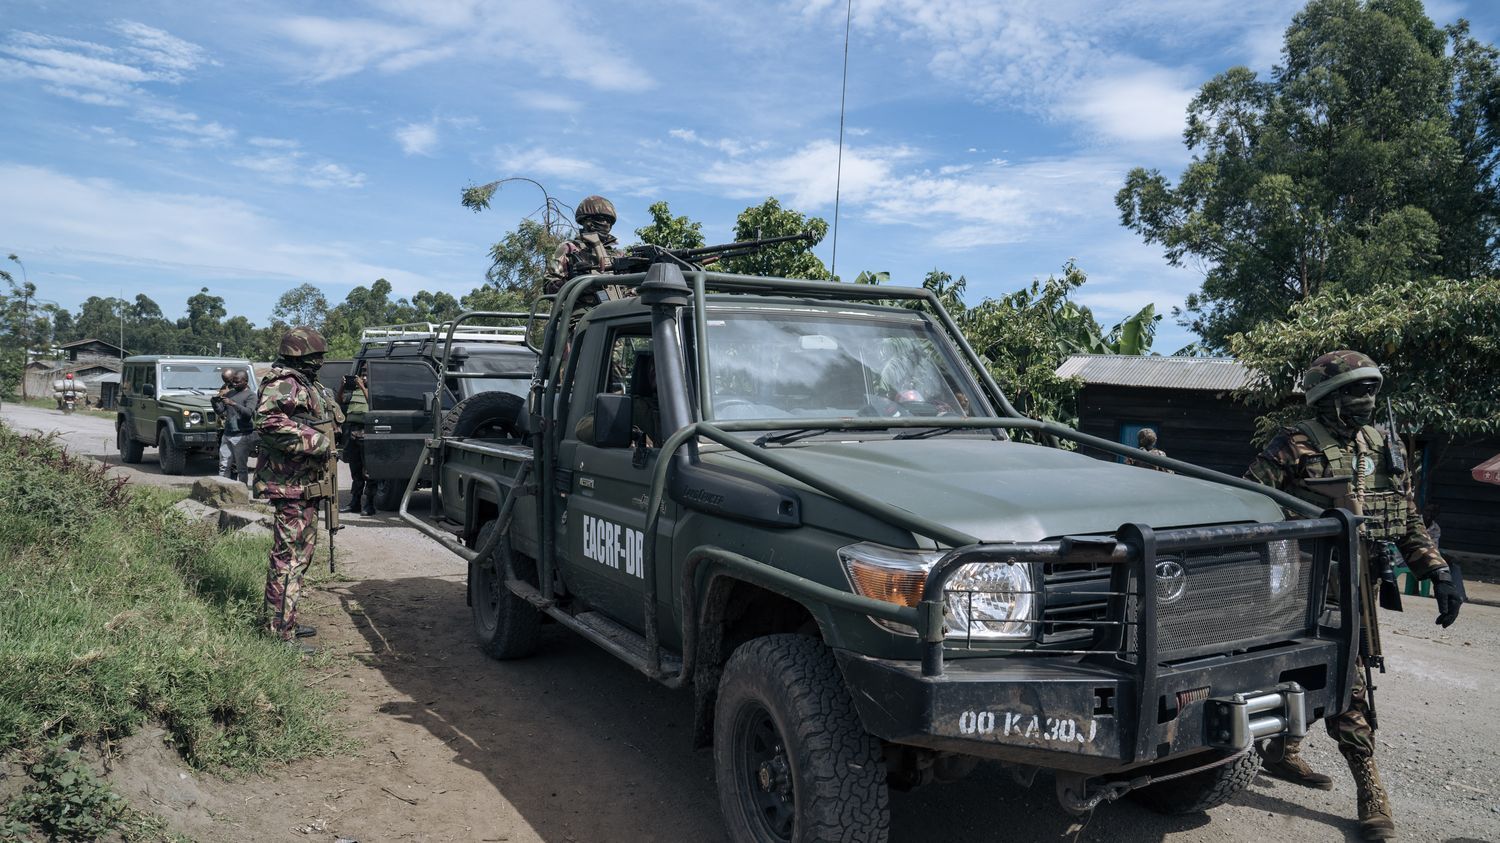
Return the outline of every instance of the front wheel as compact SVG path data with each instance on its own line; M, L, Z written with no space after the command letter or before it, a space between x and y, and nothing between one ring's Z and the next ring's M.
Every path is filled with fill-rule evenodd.
M474 628L481 650L497 660L508 660L528 657L536 651L541 617L539 610L506 587L503 559L508 551L506 539L502 538L493 553L469 563L469 597ZM490 521L482 527L476 539L476 546L482 546L496 530L496 522ZM533 572L528 560L518 556L515 560L516 576L525 578Z
M724 669L717 697L714 732L715 775L721 809L731 838L739 843L778 843L782 841L886 841L889 833L889 794L880 741L864 731L830 649L817 638L786 634L757 638L736 649Z
M163 429L158 433L158 442L159 462L163 474L170 475L182 475L186 469L187 455L186 451L176 444L169 430Z
M129 431L129 426L127 422L121 422L117 427L117 443L122 462L128 464L139 464L142 459L144 446L140 442L136 441Z
M1129 797L1158 813L1176 815L1200 813L1224 804L1249 786L1260 768L1259 755L1252 750L1233 761L1201 772L1131 791Z

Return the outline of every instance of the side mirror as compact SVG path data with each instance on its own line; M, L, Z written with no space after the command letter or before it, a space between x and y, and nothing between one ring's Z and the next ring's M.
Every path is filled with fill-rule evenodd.
M149 383L142 386L142 393L144 397L151 398L155 397L156 393L154 385Z
M596 447L623 448L630 446L632 435L632 397L624 394L600 393L596 395L594 407L594 435Z

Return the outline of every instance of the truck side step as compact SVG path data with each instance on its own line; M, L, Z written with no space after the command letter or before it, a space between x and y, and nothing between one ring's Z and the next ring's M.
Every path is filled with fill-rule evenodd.
M681 672L682 662L678 655L662 649L661 660L662 677L657 675L643 636L597 612L591 611L574 615L555 607L544 610L554 619L651 677L658 679L668 678Z

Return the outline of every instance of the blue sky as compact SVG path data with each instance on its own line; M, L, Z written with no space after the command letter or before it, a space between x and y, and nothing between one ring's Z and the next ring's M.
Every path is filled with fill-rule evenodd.
M626 2L399 0L310 4L263 2L0 2L0 250L19 253L41 297L74 309L87 296L148 293L174 318L203 285L260 325L283 290L311 281L335 304L353 287L385 276L403 297L423 288L464 294L483 280L488 245L541 203L534 188L508 187L478 216L457 204L461 187L509 176L531 176L568 204L597 191L615 200L626 243L657 199L703 223L710 242L727 240L737 212L772 195L798 210L832 220L845 4L843 0ZM899 283L916 283L933 267L969 278L970 299L1007 293L1075 258L1091 278L1080 296L1106 326L1150 301L1166 312L1199 285L1198 271L1173 268L1119 224L1112 197L1130 166L1154 166L1175 177L1189 158L1180 140L1185 105L1202 81L1237 63L1268 72L1298 1L1174 0L1129 4L1067 0L854 0L838 260L840 275L887 269ZM1479 37L1493 42L1500 11L1482 0L1446 0L1426 6L1439 24L1467 16ZM1156 348L1167 354L1193 339L1167 317Z

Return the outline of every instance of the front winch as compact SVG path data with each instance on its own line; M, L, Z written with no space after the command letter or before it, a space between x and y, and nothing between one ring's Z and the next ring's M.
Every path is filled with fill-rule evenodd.
M1253 741L1280 736L1303 737L1308 732L1304 690L1297 682L1287 682L1272 690L1236 694L1227 698L1210 698L1204 702L1204 717L1207 744L1216 748L1241 749L1249 747Z

